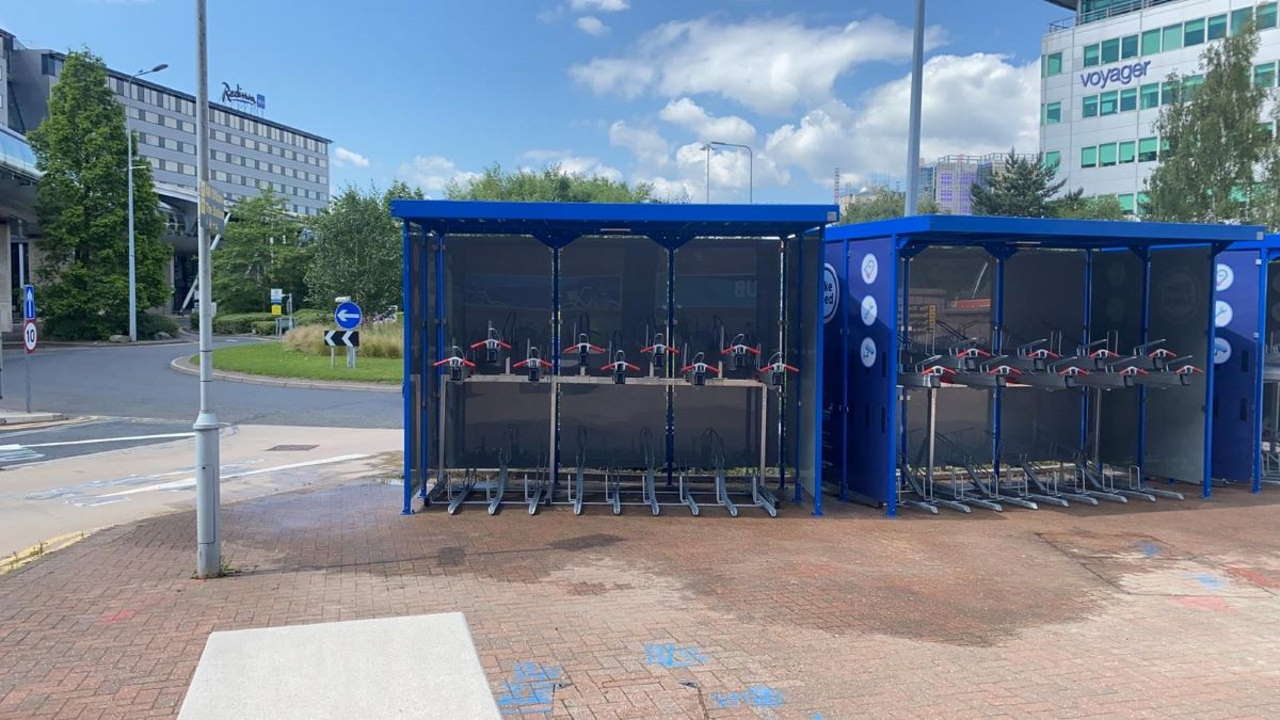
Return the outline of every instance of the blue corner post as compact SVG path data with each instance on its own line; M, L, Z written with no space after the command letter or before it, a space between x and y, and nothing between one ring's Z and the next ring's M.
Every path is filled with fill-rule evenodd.
M1208 323L1206 353L1206 381L1204 411L1205 415L1202 487L1202 498L1207 499L1212 495L1213 416L1216 366L1215 359L1216 337L1216 313L1217 291L1216 275L1218 256L1221 248L1215 247L1210 250L1207 272L1208 284Z
M1093 249L1085 250L1085 259L1083 285L1083 322L1080 343L1081 347L1087 346L1091 341L1092 319L1093 262ZM1079 431L1079 448L1082 453L1087 452L1089 431L1090 399L1088 388L1082 387L1079 391L1081 398L1081 405Z
M1253 450L1251 491L1260 494L1262 487L1262 445L1263 429L1265 370L1267 351L1267 300L1269 292L1269 265L1273 258L1271 249L1263 248L1259 250L1258 269L1258 309L1256 334L1257 338L1254 386Z
M823 517L823 432L823 403L822 396L823 388L825 343L821 311L816 314L813 332L816 339L813 354L815 361L813 365L813 380L816 391L810 410L814 415L813 436L814 449L813 486L813 504L812 517ZM814 254L814 261L816 265L814 288L813 307L821 308L823 304L822 262L825 254L823 249L825 245L825 229L819 229L817 245L818 250ZM795 484L796 501L801 503L803 495L803 484L797 476ZM803 248L803 235L798 235L798 241Z
M1139 343L1144 347L1150 340L1151 276L1151 256L1149 248L1141 248L1135 251L1142 263ZM1144 472L1147 441L1147 424L1148 386L1139 383L1137 397L1138 406L1136 436L1136 463L1140 472Z
M987 249L996 258L996 268L994 280L992 327L992 350L994 355L999 356L1004 352L1004 313L1006 260L1012 252L1006 247L997 247ZM991 421L992 435L991 441L992 457L992 465L997 484L999 482L1001 467L1002 441L1003 388L998 386L992 391Z
M433 374L433 362L430 355L426 332L429 327L428 313L431 285L427 280L430 276L430 257L424 233L416 248L416 253L419 263L415 273L416 278L417 304L416 323L412 336L416 343L413 349L413 356L417 358L420 389L420 401L414 411L419 431L417 466L421 475L420 494L425 506L429 501L428 483L431 453L430 435L431 417L428 411L437 376ZM407 313L405 323L409 321Z
M898 377L902 323L907 323L907 318L892 317L888 322L891 326L883 356L878 362L885 362L890 401L887 405L887 417L883 420L889 445L886 455L885 476L886 517L896 517L898 513L897 492L897 478L898 436L896 430L900 405L897 401L899 381ZM901 279L901 261L903 246L907 239L894 232L889 243L889 250L883 262L889 263L889 286L887 296L892 300L886 305L893 307L892 299L897 298Z
M413 363L413 354L416 326L413 321L414 275L411 261L412 253L412 239L411 222L405 218L403 222L402 249L403 256L402 269L402 299L404 310L403 331L403 374L402 383L403 405L403 503L402 514L413 514L412 504L414 487L413 473L415 466L414 420Z

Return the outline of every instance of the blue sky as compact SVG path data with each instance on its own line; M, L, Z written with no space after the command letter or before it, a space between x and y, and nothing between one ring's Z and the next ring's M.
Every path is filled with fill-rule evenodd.
M363 0L210 0L210 85L227 81L268 97L267 117L333 139L332 189L404 179L438 196L446 183L492 165L539 168L556 161L568 169L654 183L661 196L703 200L706 161L699 140L749 143L754 148L756 201L815 202L830 199L833 171L839 165L845 187L900 175L905 158L905 120L913 4L904 0L796 0L784 3L749 0L658 2L651 0ZM1041 0L930 0L924 156L1036 147L1039 40L1048 23L1065 12ZM171 67L154 79L187 92L194 91L193 0L10 0L0 3L0 24L29 47L90 48L119 70L134 70L166 61ZM745 201L748 181L745 155L724 151L712 157L713 201Z

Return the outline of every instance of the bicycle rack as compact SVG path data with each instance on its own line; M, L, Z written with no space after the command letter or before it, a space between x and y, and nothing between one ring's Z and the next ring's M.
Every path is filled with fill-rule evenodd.
M725 509L731 517L737 517L742 507L758 507L763 509L772 517L776 517L778 501L776 496L763 485L763 481L757 471L750 472L750 501L745 501L740 498L735 501L728 486L723 440L715 430L709 428L703 434L702 439L711 463L714 486L715 503ZM701 508L694 495L688 472L682 472L680 476L679 489L681 503L690 508L692 515L699 515Z

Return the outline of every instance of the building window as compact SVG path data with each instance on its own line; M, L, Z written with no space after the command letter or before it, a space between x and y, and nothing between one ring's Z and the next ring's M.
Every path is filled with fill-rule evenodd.
M1276 63L1272 62L1259 65L1254 67L1254 86L1262 88L1273 88L1276 84Z
M1194 99L1195 95L1199 88L1204 82L1204 78L1201 74L1187 77L1183 79L1182 90L1184 99L1188 101Z
M1140 215L1145 215L1149 206L1149 195L1143 191L1136 194L1136 212Z
M1158 158L1158 141L1154 136L1149 138L1143 138L1138 141L1138 162L1155 162Z
M1062 73L1062 53L1058 52L1044 57L1043 68L1043 73L1045 77L1055 76Z
M1258 5L1256 11L1256 26L1258 30L1275 28L1277 24L1277 3L1272 2Z
M1226 37L1228 25L1228 16L1224 14L1208 18L1207 23L1207 39L1210 41Z
M1121 38L1120 43L1120 51L1121 59L1126 59L1136 57L1139 53L1139 37L1137 34Z
M1119 142L1118 149L1118 162L1121 164L1134 163L1136 156L1136 141Z
M1141 38L1141 51L1143 55L1157 54L1161 52L1161 29L1156 29L1143 32Z
M1234 10L1231 14L1230 27L1231 34L1234 35L1241 33L1247 25L1253 21L1253 11L1252 7Z
M1117 102L1118 94L1115 90L1099 94L1099 114L1103 116L1114 114L1117 112Z
M1114 166L1117 161L1117 143L1102 144L1098 146L1099 165L1102 167Z
M1116 62L1120 59L1120 40L1117 38L1104 41L1100 44L1101 50L1101 63L1105 65Z
M1045 104L1043 120L1044 124L1057 124L1061 122L1061 102Z
M1160 104L1160 88L1159 83L1151 83L1140 86L1140 109L1144 110L1158 107Z
M1205 40L1205 19L1199 19L1185 22L1184 25L1184 40L1183 45L1186 47L1202 44Z
M1180 83L1176 81L1167 81L1161 84L1161 101L1162 105L1168 105L1177 102Z
M1134 205L1134 194L1121 194L1116 196L1123 210L1125 215L1133 215L1135 210Z
M1097 146L1088 146L1081 149L1081 168L1092 168L1097 166Z
M1119 108L1120 112L1132 111L1137 109L1137 98L1138 88L1131 88L1120 91L1119 98Z
M1183 47L1183 25L1179 23L1163 28L1163 34L1162 45L1163 51L1175 50Z
M1050 151L1045 153L1043 160L1044 166L1048 169L1056 170L1059 166L1061 161L1061 151Z

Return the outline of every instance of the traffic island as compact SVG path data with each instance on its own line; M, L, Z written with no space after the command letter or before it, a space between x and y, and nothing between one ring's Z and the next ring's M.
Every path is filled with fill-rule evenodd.
M275 341L265 341L219 348L214 351L215 379L282 386L398 392L403 365L399 359L361 357L356 368L347 368L341 358L331 366L329 357L292 350ZM198 374L199 360L197 354L175 358L171 363L172 369L189 374Z

